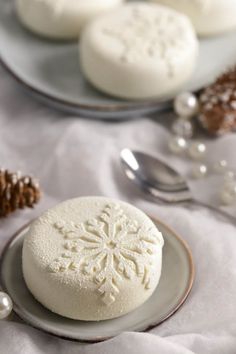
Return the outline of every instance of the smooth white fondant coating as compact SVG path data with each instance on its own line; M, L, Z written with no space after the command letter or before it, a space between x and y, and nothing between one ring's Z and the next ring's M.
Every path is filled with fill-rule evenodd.
M29 231L24 240L23 253L23 272L25 281L30 291L37 300L50 310L65 317L79 320L96 321L118 317L131 311L138 307L150 297L158 284L161 273L163 238L161 234L148 216L138 209L127 203L101 197L84 197L67 201L46 212L32 224Z
M150 0L153 2L164 5L169 6L187 15L191 20L198 34L202 36L206 36L219 34L236 28L236 1L234 0Z
M171 9L153 4L147 3L135 2L121 6L116 12L103 15L90 23L82 33L80 45L80 60L83 71L88 80L99 89L111 95L128 99L136 99L155 98L170 94L182 86L191 76L195 67L198 51L198 42L191 23L187 17Z
M16 11L21 22L30 30L40 35L55 39L69 39L78 38L80 32L85 24L95 17L107 11L112 9L121 4L124 0L16 0Z

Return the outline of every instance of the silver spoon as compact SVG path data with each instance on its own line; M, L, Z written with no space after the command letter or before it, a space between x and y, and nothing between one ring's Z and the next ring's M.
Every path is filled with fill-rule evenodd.
M204 203L195 199L194 198L185 179L175 170L163 162L152 156L145 153L130 150L126 148L121 151L121 160L124 171L127 177L137 185L146 193L164 203L174 204L181 203L188 203L207 208L217 213L227 219L236 224L236 218L225 212L213 206Z

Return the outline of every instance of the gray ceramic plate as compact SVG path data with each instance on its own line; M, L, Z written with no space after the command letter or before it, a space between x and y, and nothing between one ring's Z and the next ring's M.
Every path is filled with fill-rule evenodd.
M21 267L21 260L22 246L25 233L27 232L28 226L25 227L17 233L6 247L3 253L1 263L1 281L3 290L7 292L12 298L14 303L14 311L23 319L34 327L55 335L65 338L81 341L92 342L101 341L117 335L125 331L145 331L154 327L163 322L177 311L186 299L192 287L194 278L194 267L191 253L185 242L170 229L159 221L153 219L157 226L163 234L165 241L163 260L163 270L160 282L156 290L150 299L144 304L134 311L126 315L116 319L97 322L89 322L70 320L55 314L49 311L36 301L28 290L23 279Z
M14 12L14 0L0 0L0 56L2 63L21 84L33 94L50 105L70 113L74 113L89 117L98 118L109 118L124 119L128 117L138 117L143 114L166 108L169 104L172 97L165 97L161 100L142 101L136 102L117 100L108 96L101 94L85 81L81 72L78 60L78 47L77 43L68 43L47 41L33 35L24 29L19 23ZM198 90L213 80L213 78L221 72L224 67L236 62L236 31L226 35L202 40L200 44L200 54L196 70L191 80L185 88L193 90Z

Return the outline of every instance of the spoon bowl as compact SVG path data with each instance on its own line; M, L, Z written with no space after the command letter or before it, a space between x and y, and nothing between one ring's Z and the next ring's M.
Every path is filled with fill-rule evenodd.
M164 162L148 154L137 151L133 151L127 148L122 150L120 155L122 166L127 177L148 195L154 197L159 201L170 204L179 203L190 203L196 206L204 207L217 213L232 223L236 225L236 219L231 215L216 207L204 203L195 199L194 198L188 185L186 180L174 169Z
M123 168L126 176L136 184L143 190L151 195L156 197L165 202L184 202L192 199L191 193L187 183L183 177L176 171L165 163L146 153L131 150L126 148L122 150L120 155Z

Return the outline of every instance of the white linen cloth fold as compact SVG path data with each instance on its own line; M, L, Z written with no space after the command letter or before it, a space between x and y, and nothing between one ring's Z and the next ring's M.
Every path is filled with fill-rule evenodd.
M184 305L174 316L148 333L124 333L106 342L95 344L82 344L57 338L32 328L13 316L7 321L0 321L0 354L56 354L60 353L73 354L121 354L187 354L191 353L208 354L236 354L236 228L206 209L185 208L181 206L163 206L151 201L126 179L120 167L119 153L122 148L129 147L148 152L170 163L186 176L189 174L190 160L171 155L168 151L167 144L170 134L161 122L168 124L170 117L165 114L158 114L151 119L143 118L134 121L106 122L91 120L62 114L45 107L28 96L1 68L0 70L0 165L15 171L19 169L26 173L32 173L40 179L44 194L42 201L34 210L19 211L6 219L0 220L0 252L9 237L20 227L46 209L65 199L86 195L103 195L128 201L169 224L187 241L192 250L196 268L196 279L192 292ZM206 140L209 155L208 160L213 163L221 158L227 158L231 166L236 168L236 134L229 134L221 138ZM217 195L223 178L212 173L205 180L191 180L190 184L195 197L215 205L220 202ZM236 205L225 209L236 216Z

